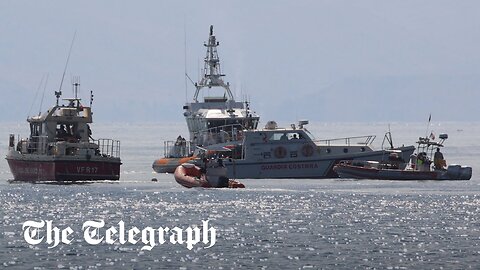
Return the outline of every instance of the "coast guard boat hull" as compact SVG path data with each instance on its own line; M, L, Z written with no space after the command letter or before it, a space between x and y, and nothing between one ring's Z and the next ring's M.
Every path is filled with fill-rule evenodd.
M280 161L271 162L267 161L262 161L252 162L245 160L234 160L224 161L228 171L228 177L240 179L251 178L257 179L266 178L310 178L314 179L331 178L336 178L340 176L332 169L342 160L348 159L355 160L374 160L379 161L388 156L388 152L383 150L379 150L361 154L355 154L333 157L328 157L317 159L312 159ZM414 151L414 146L397 148L402 152L402 156L409 157Z
M378 161L385 160L394 150L400 160L408 160L410 156L415 150L414 146L393 147L393 144L387 149L373 150L371 145L376 136L372 135L321 140L317 140L304 126L309 122L303 119L296 127L293 123L290 128L279 128L275 121L269 121L263 130L244 130L243 135L243 141L239 144L221 146L223 150L229 150L220 155L228 158L223 162L227 169L229 178L242 179L254 178L258 179L267 178L338 178L338 174L332 168L342 160L373 160ZM221 145L205 147L206 152L218 149Z

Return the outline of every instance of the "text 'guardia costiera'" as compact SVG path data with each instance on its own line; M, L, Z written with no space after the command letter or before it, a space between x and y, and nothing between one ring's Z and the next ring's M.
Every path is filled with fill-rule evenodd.
M103 220L97 221L85 221L82 226L84 240L89 244L94 245L98 245L104 243L112 245L118 243L122 245L128 243L136 245L142 242L141 250L150 250L158 245L162 245L166 243L185 245L190 251L197 243L203 243L207 249L216 244L216 230L213 226L209 228L209 221L202 220L202 225L199 227L194 226L183 229L178 227L160 227L156 228L150 227L146 227L141 230L134 226L127 230L123 221L119 221L117 226L112 226L107 229ZM37 245L43 242L47 244L49 248L53 248L61 244L71 244L74 239L74 230L69 227L61 229L53 225L52 220L41 220L39 221L28 221L24 222L22 228L25 241L31 245Z

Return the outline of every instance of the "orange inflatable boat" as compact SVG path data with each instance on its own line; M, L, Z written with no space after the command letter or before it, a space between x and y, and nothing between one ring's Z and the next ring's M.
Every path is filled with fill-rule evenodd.
M244 184L234 180L229 179L225 176L226 174L225 168L220 166L209 166L206 173L202 168L190 163L184 163L175 169L174 176L175 180L181 185L188 188L196 187L213 188L245 188Z

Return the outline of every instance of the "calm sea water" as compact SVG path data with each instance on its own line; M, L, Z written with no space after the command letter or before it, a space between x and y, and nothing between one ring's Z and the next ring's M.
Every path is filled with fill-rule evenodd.
M448 162L473 166L473 178L469 181L417 181L407 182L362 180L358 181L334 179L318 180L243 180L247 188L243 190L213 189L186 189L178 185L171 175L152 174L151 165L153 160L163 154L163 140L173 140L180 134L187 136L184 123L162 124L94 124L93 129L95 138L119 138L122 143L122 176L118 183L98 183L79 185L7 184L7 180L12 178L5 160L0 163L0 199L2 224L0 228L0 268L23 269L27 268L44 269L60 268L73 269L160 269L164 268L193 269L266 268L272 269L335 268L347 269L364 268L397 269L478 269L480 254L480 161L477 157L480 152L480 123L434 123L430 128L437 134L444 132L450 135L443 152ZM141 251L142 244L90 245L83 238L81 225L88 220L104 220L108 228L123 220L127 227L187 227L207 219L217 230L217 243L208 250L199 244L189 251L184 245L162 244L149 251ZM22 224L28 220L52 220L60 229L69 226L75 231L73 244L50 248L45 244L30 246L23 238ZM379 147L387 127L386 123L315 123L308 127L320 139L347 136L377 134L374 146ZM410 144L426 133L426 123L392 123L395 144ZM23 124L4 124L0 128L0 154L5 155L9 133L20 133L26 136L27 126ZM159 182L150 182L154 176Z

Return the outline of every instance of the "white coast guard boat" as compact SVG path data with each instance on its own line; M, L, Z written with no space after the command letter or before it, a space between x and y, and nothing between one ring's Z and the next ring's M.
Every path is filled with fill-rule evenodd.
M204 44L207 50L204 62L203 75L199 82L194 83L195 91L192 102L188 102L183 107L189 133L190 141L179 136L176 141L168 141L164 142L164 157L154 161L152 167L157 173L162 173L166 172L173 173L176 167L181 164L187 162L195 157L194 151L196 146L206 146L216 144L226 144L240 141L243 130L249 130L256 129L259 121L259 116L251 110L247 101L242 102L236 101L230 89L230 84L223 80L224 75L221 70L220 60L218 55L217 48L219 44L213 32L213 26L210 26L210 30L208 43ZM218 95L214 96L206 96L211 92L215 92L216 90ZM200 96L201 92L204 96L202 101Z
M223 146L231 149L230 158L223 161L228 170L228 177L236 179L253 178L333 178L338 176L333 170L334 166L342 160L373 160L377 161L384 160L390 153L392 149L398 152L400 158L407 160L414 151L415 146L404 146L390 149L374 150L371 145L376 136L373 135L322 140L316 140L313 136L305 127L308 121L300 121L297 126L292 124L290 128L279 128L274 121L269 121L263 130L244 130L241 144ZM219 145L211 145L211 150Z

